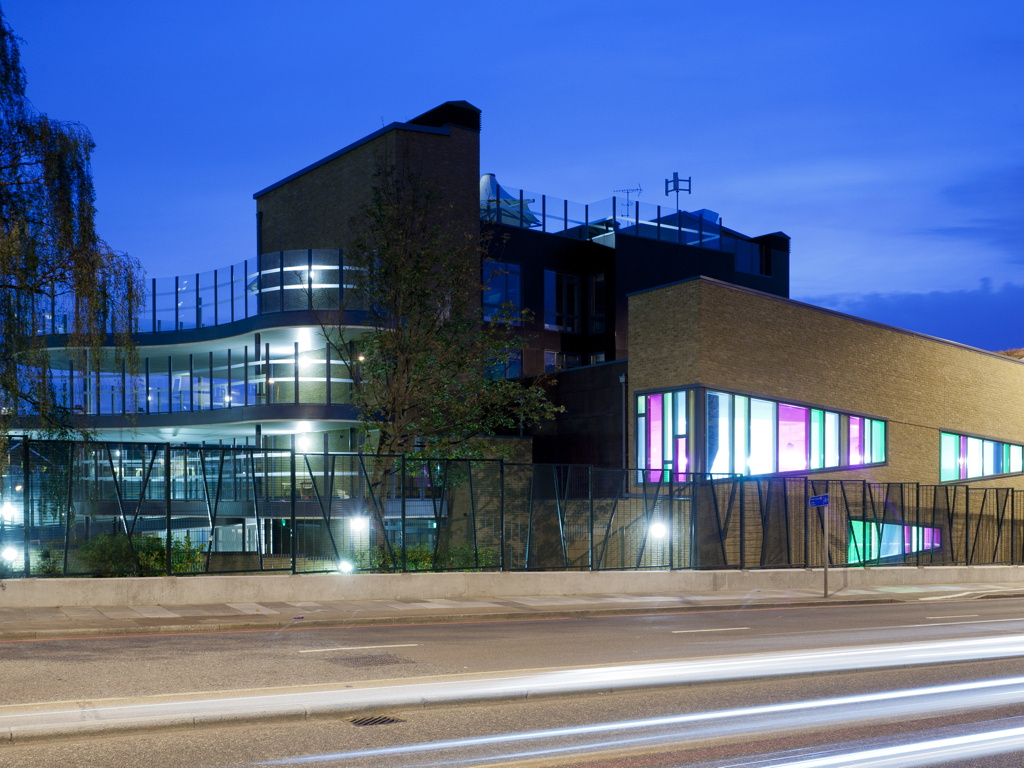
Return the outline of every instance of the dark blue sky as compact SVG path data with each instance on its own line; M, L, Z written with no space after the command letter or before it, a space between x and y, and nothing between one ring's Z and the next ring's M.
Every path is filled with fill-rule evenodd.
M88 125L98 145L94 161L101 231L113 247L136 255L153 276L208 269L253 255L255 249L253 192L393 120L406 120L447 99L466 99L483 109L482 166L508 185L583 202L609 197L613 189L643 185L645 202L662 203L663 179L674 171L694 178L694 192L683 207L716 209L730 226L752 235L781 230L793 237L793 297L988 348L1024 347L1024 82L1024 3L1018 2L691 2L419 2L357 3L325 0L166 3L63 0L4 0L4 13L22 39L31 99L42 112Z

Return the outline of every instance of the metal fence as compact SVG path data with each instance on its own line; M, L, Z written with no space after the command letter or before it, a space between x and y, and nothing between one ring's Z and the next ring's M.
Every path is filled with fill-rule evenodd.
M436 460L330 453L308 453L239 447L52 441L15 439L9 444L0 492L0 573L2 577L345 571L744 569L822 566L825 556L823 514L830 514L829 564L843 566L1021 563L1024 558L1024 491L952 485L823 480L804 477L754 478L615 470L575 465L512 464L498 460ZM809 508L808 497L828 493L830 508Z

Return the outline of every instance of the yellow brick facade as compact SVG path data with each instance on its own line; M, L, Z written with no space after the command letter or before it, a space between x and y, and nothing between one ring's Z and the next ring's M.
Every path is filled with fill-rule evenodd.
M888 421L888 463L884 466L812 473L821 478L865 478L881 482L939 483L939 431L953 431L1024 445L1024 362L704 278L700 278L639 293L629 298L629 388L633 392L693 385L759 395L776 400L807 404L880 418ZM972 485L1024 488L1024 475L970 481ZM631 460L635 462L635 442L630 434Z

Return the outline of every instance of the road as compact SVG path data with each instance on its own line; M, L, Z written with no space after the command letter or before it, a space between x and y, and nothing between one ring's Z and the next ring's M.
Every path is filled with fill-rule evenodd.
M814 765L1024 765L1024 639L1024 601L1006 599L819 608L745 610L632 617L345 628L145 637L141 636L9 642L0 645L3 704L308 685L366 686L372 681L415 682L414 678L475 675L700 659L722 656L748 657L814 649L944 642L949 648L963 648L979 638L1012 638L1021 646L1006 658L779 676L773 668L758 670L755 678L648 687L641 690L386 711L401 722L360 728L337 716L294 722L240 724L0 746L0 761L4 766L53 765L239 766L284 760L275 764L368 766L459 765L725 766ZM905 648L880 663L898 665L916 661ZM1002 732L999 744L984 735Z

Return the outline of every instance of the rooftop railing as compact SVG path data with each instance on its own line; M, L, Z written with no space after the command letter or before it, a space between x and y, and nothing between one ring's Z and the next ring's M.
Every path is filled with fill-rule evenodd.
M482 196L480 202L480 220L593 242L615 248L615 237L620 234L726 252L734 255L736 271L762 274L762 245L723 227L721 217L710 211L689 212L614 196L587 205L501 185L494 196Z
M139 333L154 333L195 329L223 325L254 316L288 311L339 308L342 304L344 286L344 266L341 251L336 249L303 249L269 253L215 270L147 280L140 313L136 320L135 331ZM66 310L62 297L54 296L40 312L40 334L63 334L69 332L71 312Z

